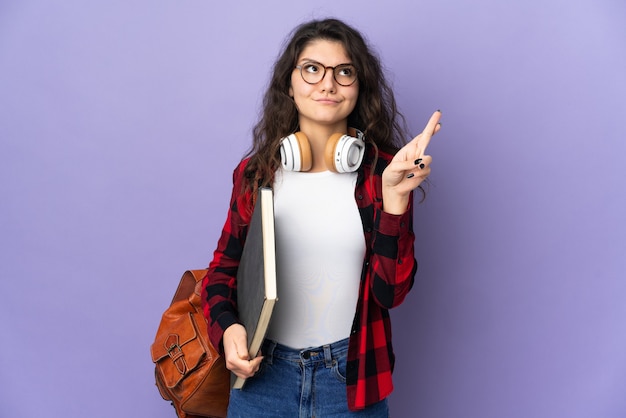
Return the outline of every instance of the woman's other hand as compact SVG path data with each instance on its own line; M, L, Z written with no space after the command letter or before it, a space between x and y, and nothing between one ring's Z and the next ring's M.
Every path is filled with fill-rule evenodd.
M247 334L245 328L239 324L233 324L226 329L223 335L223 342L226 367L237 376L245 379L253 376L258 371L263 357L261 355L251 360L247 346Z

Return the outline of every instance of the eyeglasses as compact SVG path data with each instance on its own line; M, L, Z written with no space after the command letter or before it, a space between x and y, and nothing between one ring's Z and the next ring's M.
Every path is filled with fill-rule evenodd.
M324 66L323 64L313 61L309 61L295 67L295 68L300 70L300 73L304 81L309 84L316 84L323 80L327 69L332 69L334 79L340 86L351 86L357 79L357 69L351 64L340 64L334 67L328 66Z

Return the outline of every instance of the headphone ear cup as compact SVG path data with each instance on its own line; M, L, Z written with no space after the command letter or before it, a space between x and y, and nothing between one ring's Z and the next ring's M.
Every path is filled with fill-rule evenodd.
M285 170L292 171L309 171L312 167L312 152L307 137L301 132L297 132L286 137L281 140L280 151L282 165Z
M329 139L326 145L325 152L325 162L329 170L340 173L352 172L358 169L363 159L365 149L365 145L362 139L339 133L340 134L333 134Z

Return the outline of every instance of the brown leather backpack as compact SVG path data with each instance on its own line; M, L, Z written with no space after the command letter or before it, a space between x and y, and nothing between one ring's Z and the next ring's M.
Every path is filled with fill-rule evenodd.
M151 354L155 367L156 384L163 399L171 401L179 418L214 417L225 418L229 400L230 380L230 372L226 369L224 360L210 343L207 332L207 322L201 309L201 283L208 270L190 270L183 274L170 306L163 314L154 342L151 347Z

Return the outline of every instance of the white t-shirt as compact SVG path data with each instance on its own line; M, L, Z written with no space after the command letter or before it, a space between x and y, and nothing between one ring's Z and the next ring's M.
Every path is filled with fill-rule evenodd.
M278 298L268 333L268 338L293 348L316 347L349 337L355 313L365 251L365 243L362 224L354 196L357 174L325 172L313 173L292 172L279 169L276 175L274 186L274 198L277 262Z

